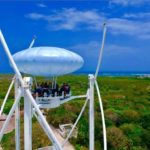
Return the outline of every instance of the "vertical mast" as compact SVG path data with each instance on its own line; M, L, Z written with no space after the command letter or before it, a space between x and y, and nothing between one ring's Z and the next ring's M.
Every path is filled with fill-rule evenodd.
M89 75L89 87L90 85L89 90L89 150L94 150L94 125L95 127L94 122L94 75Z

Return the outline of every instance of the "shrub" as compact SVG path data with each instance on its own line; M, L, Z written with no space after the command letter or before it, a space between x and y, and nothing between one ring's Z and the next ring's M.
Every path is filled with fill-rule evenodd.
M132 150L147 150L149 149L139 146L135 146L130 149Z
M14 100L10 99L9 98L5 105L4 110L4 112L2 113L8 114L14 102ZM8 103L8 101L9 101L9 102Z
M141 138L143 134L143 128L141 126L134 124L130 124L132 123L128 124L124 124L121 126L120 127L120 128L131 141L133 146L140 146L142 142L142 139Z
M124 110L122 114L122 122L125 123L135 122L139 121L140 117L139 113L137 111L129 109L130 110Z
M38 122L35 122L32 127L32 134L33 132L32 137L32 145L33 149L35 149L51 145L51 143L47 136L44 132L42 128L39 124ZM20 138L23 139L23 138L24 137Z
M73 123L74 121L77 117L77 116L74 112L70 111L69 112L66 108L65 110L65 105L62 106L58 108L60 109L55 108L57 109L49 109L47 112L47 119L49 123L50 124L55 125L53 126L58 127L59 125L60 124Z
M114 126L112 127L107 128L107 133L108 145L108 149L112 149L110 148L117 150L121 149L124 150L128 150L130 146L130 144L127 138L120 129Z
M102 150L103 148L101 146L100 140L98 141L99 140L95 141L95 150Z
M87 150L89 149L85 147L78 144L76 144L75 147L76 150Z
M5 135L4 136L2 140L2 142L1 146L6 150L10 150L10 148L14 148L15 150L15 131L14 131L12 132L11 132ZM8 141L9 141L9 142L8 143Z
M142 144L148 146L146 147L150 148L150 126L148 129L143 131L142 140Z
M105 112L105 116L106 122L109 126L111 123L117 125L120 123L120 116L114 111L116 110L109 108L111 109L107 109Z
M143 115L142 114L140 121L141 124L143 128L147 129L149 127L150 123L150 113L148 113Z
M71 138L70 141L72 144L76 146L76 149L80 149L82 144L83 147L88 147L89 141L89 134L88 130L89 132L88 119L81 117L80 122L79 120L78 131L78 138Z

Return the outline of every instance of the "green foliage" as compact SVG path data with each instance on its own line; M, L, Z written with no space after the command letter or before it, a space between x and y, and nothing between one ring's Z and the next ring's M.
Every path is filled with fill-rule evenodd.
M4 149L5 150L10 150L10 148L15 149L15 131L14 131L10 133L9 132L6 136L5 134L2 140L2 145L1 145Z
M129 122L127 123L134 122L138 122L140 118L140 116L138 112L134 110L128 109L130 110L125 110L122 112L122 116L121 119L122 117L122 122Z
M98 81L101 92L103 103L107 129L108 145L108 150L148 150L150 146L150 107L150 78L122 77L98 77ZM48 122L57 128L60 124L67 123L74 123L84 103L84 99L79 99L67 103L63 105L58 108L45 110L47 117ZM69 140L75 146L76 150L88 150L89 140L88 111L87 107L78 124L78 139L73 138ZM68 82L71 86L73 96L74 95L80 95L85 94L88 87L88 77L83 75L78 76L72 75L66 75L68 76L59 77L58 80L59 86L64 82ZM101 118L97 94L95 94L95 149L99 150L103 149L103 142L102 127ZM50 144L34 117L33 119L33 149L44 146L48 145ZM2 102L12 78L12 75L0 75L0 105ZM7 150L11 148L14 149L14 132L5 135L2 142L2 146ZM12 91L7 102L4 112L8 113L14 101L13 96L14 91ZM38 76L37 81L40 82L47 79ZM21 143L23 146L23 134L21 135ZM21 111L23 108L23 101L21 101ZM21 128L22 134L23 132L23 126L21 123Z
M150 126L150 114L148 112L147 114L143 114L140 119L140 123L144 129L148 129Z
M141 126L134 124L122 124L124 125L120 126L120 128L130 140L130 141L132 144L133 145L139 145L139 147L142 143L142 139L141 138L143 134L143 128Z
M50 145L51 145L51 143L48 138L47 135L46 136L43 130L37 121L35 121L32 128L33 135L32 138L32 149L34 149L34 150L38 148L44 147Z
M120 124L120 119L121 121L120 115L116 112L115 111L113 108L108 108L110 109L106 109L105 112L105 117L106 123L108 126L111 125L116 125Z
M69 123L74 121L74 117L75 119L77 116L74 112L73 110L77 111L73 108L71 107L73 107L75 106L71 106L67 104L65 105L63 105L59 107L59 109L56 108L48 110L47 113L47 118L48 122L52 124L56 127L58 127L60 123ZM70 109L72 108L72 110Z
M14 102L14 100L12 99L7 100L10 102L7 102L4 109L4 113L7 114L8 114Z
M143 130L143 134L141 138L142 138L143 144L142 142L143 147L145 144L145 147L150 148L150 127L145 130Z
M120 129L114 126L107 128L107 133L108 143L110 147L110 148L114 149L127 150L130 148L130 144L128 139L127 138Z
M87 150L89 149L85 147L78 144L76 144L75 147L76 150Z

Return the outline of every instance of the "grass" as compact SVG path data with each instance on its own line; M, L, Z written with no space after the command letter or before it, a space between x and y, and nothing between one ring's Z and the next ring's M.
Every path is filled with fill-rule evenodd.
M150 146L150 107L150 78L122 77L98 77L98 81L101 92L106 120L108 143L108 150L148 150ZM80 100L75 100L67 103L63 105L58 108L46 110L47 118L48 122L52 124L53 126L58 127L59 124L68 123L74 123L84 103L84 99ZM88 107L87 107L78 125L79 131L77 139L70 139L70 142L74 145L77 150L87 150L88 148ZM78 76L72 75L60 77L59 76L58 81L59 85L64 82L68 82L71 86L73 95L79 95L85 94L88 87L88 77L83 75ZM100 114L99 106L97 96L95 91L95 150L101 150L103 146L102 139L102 130ZM44 134L42 130L35 119L33 119L33 149L36 149L38 147L42 147L50 144L47 138ZM11 75L0 75L0 104L1 104L10 82L12 77ZM14 138L14 131L4 136L2 143L4 150L10 149L15 149ZM10 109L13 102L13 92L11 92L7 105L4 111L8 114L9 108ZM46 79L40 77L36 80L40 82ZM23 133L21 137L21 145L23 145ZM23 132L23 122L21 125L21 131Z

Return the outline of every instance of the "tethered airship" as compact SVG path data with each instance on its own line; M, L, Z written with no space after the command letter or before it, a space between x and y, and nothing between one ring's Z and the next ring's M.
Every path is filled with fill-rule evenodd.
M63 75L74 72L82 67L84 62L83 58L77 54L73 52L62 48L52 47L32 47L34 48L29 48L25 50L18 52L17 53L13 55L13 57L20 71L20 72L33 75L36 76L58 76Z

